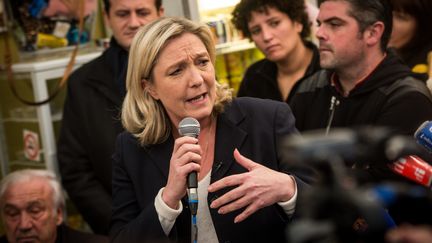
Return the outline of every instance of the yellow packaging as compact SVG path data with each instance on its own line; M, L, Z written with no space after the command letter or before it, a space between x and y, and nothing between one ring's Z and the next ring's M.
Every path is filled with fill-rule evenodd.
M242 77L240 76L235 76L230 78L230 86L233 90L233 95L236 96L240 85L242 80Z
M215 70L217 79L219 80L228 78L227 66L226 65L225 60L225 56L223 55L218 55L216 56L215 65Z
M50 34L39 33L38 32L37 37L36 45L38 49L41 48L47 47L50 48L55 48L64 47L68 45L68 42L66 38L59 38L55 36Z
M226 62L229 73L230 79L233 77L238 76L242 77L245 70L243 60L243 53L241 52L236 52L232 53L226 54Z

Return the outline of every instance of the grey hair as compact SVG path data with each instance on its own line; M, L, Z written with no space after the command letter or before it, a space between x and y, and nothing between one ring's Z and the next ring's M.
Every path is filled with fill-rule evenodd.
M4 177L0 183L0 198L3 202L3 198L6 191L10 186L16 183L22 182L29 181L36 178L40 178L45 179L53 190L53 202L57 209L64 209L65 205L65 199L63 194L61 185L57 179L56 175L52 172L47 170L37 169L25 169L21 170L15 171L11 173Z

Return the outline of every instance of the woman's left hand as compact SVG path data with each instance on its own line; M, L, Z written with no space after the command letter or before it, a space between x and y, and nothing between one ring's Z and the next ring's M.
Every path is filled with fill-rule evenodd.
M212 202L210 208L219 208L218 213L225 214L246 207L244 211L235 218L234 222L237 223L242 221L261 208L280 202L288 201L295 194L295 183L293 178L287 174L272 170L241 155L236 148L234 152L234 157L238 163L248 170L248 172L229 176L215 182L208 187L208 192L214 192L226 187L238 186Z

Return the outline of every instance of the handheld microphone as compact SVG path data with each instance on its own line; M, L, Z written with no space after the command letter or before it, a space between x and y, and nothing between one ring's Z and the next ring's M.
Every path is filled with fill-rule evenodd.
M432 166L417 156L413 155L409 155L401 158L396 161L396 162L389 164L390 169L396 173L417 183L426 187L431 188L432 180Z
M415 138L417 143L424 147L429 153L432 153L432 121L425 121L416 131L414 135Z
M192 215L196 215L198 207L198 189L197 191L198 186L197 171L192 171L194 172L189 173L187 179L188 194L190 211ZM197 138L200 132L200 126L199 122L195 119L191 117L185 117L179 124L178 129L180 136L185 136Z

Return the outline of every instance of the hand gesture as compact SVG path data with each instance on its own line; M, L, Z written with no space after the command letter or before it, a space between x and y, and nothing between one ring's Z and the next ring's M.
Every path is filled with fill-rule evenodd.
M238 186L212 202L210 208L219 208L218 213L225 214L245 207L245 210L234 219L235 223L241 222L258 210L262 208L278 202L287 201L294 195L295 189L294 179L287 174L272 170L241 155L236 148L234 152L234 157L238 163L248 170L248 172L229 176L215 182L209 186L208 191L214 192L226 187Z

